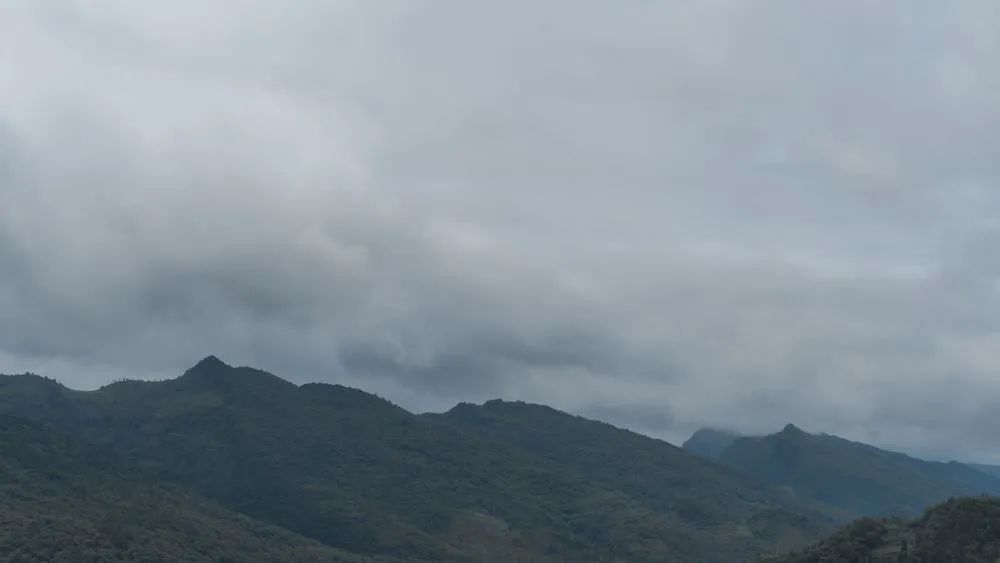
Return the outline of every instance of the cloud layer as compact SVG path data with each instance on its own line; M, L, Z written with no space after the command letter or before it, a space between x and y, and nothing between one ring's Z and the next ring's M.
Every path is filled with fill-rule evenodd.
M1000 182L1000 10L994 2L739 2L529 2L177 1L148 10L129 2L13 1L0 18L0 230L0 372L42 371L76 387L93 387L121 375L160 377L178 372L209 352L297 379L344 382L379 392L416 411L499 396L545 402L673 439L702 424L768 432L787 422L917 452L999 462L1000 440L1000 302L997 295Z

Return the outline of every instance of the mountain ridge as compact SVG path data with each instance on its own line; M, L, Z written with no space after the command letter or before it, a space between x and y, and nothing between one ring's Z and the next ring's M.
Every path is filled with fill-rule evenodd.
M790 423L777 433L759 437L743 437L732 440L715 458L721 463L776 486L784 487L796 494L846 511L857 516L916 516L929 507L950 497L1000 493L1000 479L962 463L928 461L827 434L810 434Z
M478 404L460 403L443 413L414 414L385 399L355 388L323 383L297 385L265 371L230 365L210 355L176 378L153 382L123 380L92 391L74 391L53 380L34 375L0 376L0 415L35 421L118 460L127 460L143 475L174 488L182 498L203 498L226 511L287 530L292 536L334 549L336 557L411 557L417 560L657 560L725 562L808 544L856 515L912 515L947 497L1000 490L1000 479L959 463L929 462L826 434L811 434L791 423L773 435L750 437L714 430L698 431L680 448L667 442L540 404L494 399ZM180 500L186 511L198 512L200 503ZM225 528L231 516L213 519Z
M457 405L450 415L417 415L361 390L326 384L296 385L261 370L233 367L209 356L175 379L155 382L126 382L83 393L49 385L26 404L8 381L0 377L0 412L36 419L136 463L143 471L213 500L230 510L277 525L337 549L364 556L442 560L512 561L615 560L734 561L767 547L803 545L834 528L833 519L791 502L767 486L705 461L667 443L538 405L491 400L481 407ZM618 472L595 470L592 455L620 441L639 445L634 452L618 447L624 462L604 463ZM494 435L476 421L485 413L522 437ZM621 473L626 462L645 469ZM456 415L467 410L468 420Z

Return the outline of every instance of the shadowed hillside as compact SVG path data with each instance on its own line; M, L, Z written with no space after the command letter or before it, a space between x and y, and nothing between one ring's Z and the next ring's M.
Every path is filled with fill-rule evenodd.
M992 563L1000 559L1000 501L988 498L967 498L948 501L930 509L920 518L915 521L863 519L849 525L826 540L804 550L786 555L760 558L760 562L781 563L847 563L858 562L941 563L945 562Z
M710 460L717 460L727 448L740 438L738 434L712 429L705 428L697 431L683 444L682 448L686 451L690 452Z
M804 506L786 502L767 487L690 454L668 443L540 405L494 400L480 406L464 404L436 417L466 431L544 459L563 468L640 499L652 509L672 515L681 523L691 523L705 532L704 541L725 543L794 544L820 531L827 521Z
M1000 479L959 463L929 462L829 435L812 435L789 424L782 432L759 438L741 438L733 442L718 458L720 462L744 473L777 486L784 487L800 497L816 500L857 516L916 516L928 507L951 497L1000 493Z
M340 386L317 384L298 386L256 369L230 367L211 356L175 380L156 382L120 382L93 392L75 392L33 375L0 378L0 412L41 420L111 452L151 475L178 484L234 510L352 553L437 560L515 561L610 560L734 561L768 547L799 544L830 529L830 520L784 500L766 486L713 465L668 444L542 407L493 403L485 407L461 406L444 416L416 416L376 396Z
M167 485L117 464L114 454L84 445L64 435L21 419L0 416L0 523L0 560L7 562L36 562L217 561L285 561L290 562L363 561L289 532L233 512L199 498L173 485Z
M968 464L970 467L994 477L1000 478L1000 466L977 464Z

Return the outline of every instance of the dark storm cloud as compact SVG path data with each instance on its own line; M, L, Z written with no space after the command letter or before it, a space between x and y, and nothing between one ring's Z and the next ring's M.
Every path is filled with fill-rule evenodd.
M417 410L500 396L548 403L677 440L701 423L761 433L787 423L916 451L989 460L1000 392L1000 304L996 293L1000 107L997 102L1000 11L993 2L625 2L567 1L531 2L174 2L151 9L126 2L7 2L0 23L0 236L0 371L36 370L85 388L125 375L164 378L210 353L297 379L339 381L378 392Z

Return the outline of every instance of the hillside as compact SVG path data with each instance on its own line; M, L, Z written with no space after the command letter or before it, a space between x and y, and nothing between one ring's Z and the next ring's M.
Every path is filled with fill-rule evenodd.
M858 516L893 516L914 517L932 505L952 497L975 495L986 493L1000 493L1000 479L955 462L947 463L929 462L829 435L813 435L789 425L781 432L760 438L741 438L733 442L719 457L720 462L746 474L791 491L798 496L824 503Z
M466 406L443 416L416 416L376 396L340 386L319 384L297 386L259 370L232 367L209 357L177 379L160 382L120 382L92 392L76 392L36 376L0 377L0 411L46 422L133 463L143 471L186 488L232 510L280 526L333 547L360 554L440 560L512 561L619 560L735 561L765 548L804 543L831 529L830 519L800 510L763 485L713 465L668 444L544 408L549 421L540 426L536 407L503 411L504 433L493 433L473 417L459 416Z
M912 521L863 519L851 524L825 540L804 550L785 555L759 558L760 562L779 563L862 562L925 563L942 562L993 563L1000 558L1000 501L988 498L965 498L948 501L930 509L919 519Z
M734 433L713 429L705 428L697 431L681 446L684 450L710 460L716 461L727 448L741 436Z
M0 560L7 562L50 561L54 562L197 561L285 561L290 562L363 561L281 529L232 512L171 485L164 485L116 464L114 455L82 444L70 438L21 419L0 416L0 499Z
M987 474L994 477L1000 478L1000 466L991 465L975 464L967 464L972 468Z
M805 539L820 532L831 521L805 506L788 502L774 491L740 475L694 456L668 443L540 405L494 400L481 405L461 404L445 414L433 417L495 443L500 443L556 464L563 472L572 472L639 499L654 510L672 515L678 526L692 526L704 542L720 544L745 543L758 546L801 543Z

